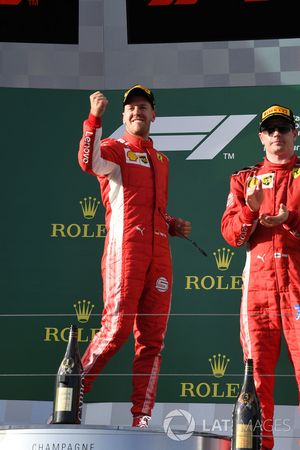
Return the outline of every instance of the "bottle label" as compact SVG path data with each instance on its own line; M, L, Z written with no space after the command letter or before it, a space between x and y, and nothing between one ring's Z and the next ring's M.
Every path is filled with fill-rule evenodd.
M250 423L248 424L237 424L236 427L236 448L247 449L252 449L253 442L252 424Z
M72 404L73 388L62 387L58 387L56 392L55 411L71 411L72 409Z
M239 397L238 400L239 403L244 404L248 404L253 402L254 398L254 394L250 392L242 392Z
M75 364L73 358L64 358L61 365L62 372L67 374L71 373L72 370Z

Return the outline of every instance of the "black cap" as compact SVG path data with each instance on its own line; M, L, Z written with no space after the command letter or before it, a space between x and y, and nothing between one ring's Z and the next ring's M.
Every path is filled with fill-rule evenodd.
M139 95L145 97L147 100L151 105L154 110L155 106L155 103L154 96L151 90L146 87L142 85L136 84L138 85L135 85L129 89L124 93L123 102L123 106L124 106L129 103L130 97L133 95Z
M295 123L295 119L293 113L291 109L283 106L277 105L272 105L262 112L260 118L260 129L262 128L269 119L279 117L277 118L283 119L289 123L295 128L296 124Z

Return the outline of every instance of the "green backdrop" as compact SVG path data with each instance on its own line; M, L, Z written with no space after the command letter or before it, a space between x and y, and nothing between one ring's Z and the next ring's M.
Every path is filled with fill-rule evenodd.
M64 352L70 324L76 322L80 331L80 350L83 354L91 335L97 330L102 307L100 265L105 232L103 207L100 203L97 179L82 172L77 162L77 153L83 122L89 110L89 91L21 89L0 89L1 103L1 143L2 165L1 184L2 202L1 227L1 307L0 324L1 340L0 399L52 400L55 375ZM259 111L276 102L291 107L296 115L300 108L300 86L155 90L158 117L255 115L253 119L212 159L188 160L191 150L167 152L170 162L169 213L193 221L192 238L208 252L205 258L188 240L171 239L174 271L173 299L157 397L158 402L188 402L233 403L243 376L242 354L239 341L239 312L241 292L241 277L246 250L229 248L220 233L220 220L225 206L229 185L229 175L237 169L262 159L263 152L257 136ZM111 360L87 397L86 401L129 401L131 389L132 338ZM297 404L296 384L284 344L277 370L276 404ZM111 135L121 124L122 91L104 91L110 102L104 118L104 137ZM217 264L224 255L224 268Z

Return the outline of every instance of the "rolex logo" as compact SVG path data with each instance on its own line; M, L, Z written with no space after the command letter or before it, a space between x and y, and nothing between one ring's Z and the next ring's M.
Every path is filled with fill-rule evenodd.
M95 216L97 210L100 203L95 197L93 199L91 196L87 198L86 197L82 200L80 201L81 209L82 207L83 216L87 219L93 219Z
M222 248L222 250L220 249L216 250L218 251L213 253L213 254L215 258L217 266L220 271L224 271L228 270L229 267L234 253L229 249Z
M217 355L213 355L213 357L208 359L209 360L214 377L219 378L223 377L227 368L230 359L226 358L226 355L221 355L220 353Z
M94 305L89 301L84 300L82 301L79 300L76 304L73 305L75 309L77 318L79 323L84 323L88 322L89 319L92 311L94 307Z
M94 223L91 220L90 223L70 223L66 224L62 223L51 223L51 230L50 234L51 238L69 238L73 239L80 238L105 238L107 233L106 228L104 223ZM82 212L85 219L89 220L94 218L98 208L100 201L95 197L90 196L88 197L84 197L80 202Z

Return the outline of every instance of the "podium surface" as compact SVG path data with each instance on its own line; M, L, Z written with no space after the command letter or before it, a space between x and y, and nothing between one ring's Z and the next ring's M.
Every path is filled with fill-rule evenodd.
M36 426L32 425L27 427L7 426L0 427L0 444L1 450L114 450L118 449L123 450L172 450L177 449L180 445L180 450L230 450L230 438L206 433L199 433L195 432L188 436L180 433L174 435L176 439L168 437L163 429L143 429L128 427L96 426L78 425L52 425Z

